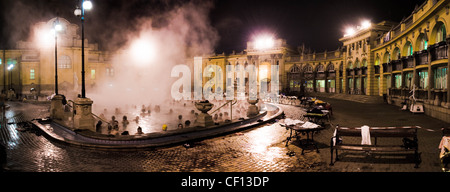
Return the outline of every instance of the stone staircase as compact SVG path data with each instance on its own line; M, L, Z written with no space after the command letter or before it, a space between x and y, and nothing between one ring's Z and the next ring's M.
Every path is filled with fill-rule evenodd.
M382 96L378 96L360 95L353 95L334 93L307 93L307 96L323 98L331 98L335 99L352 101L361 103L378 104L379 104L384 102Z

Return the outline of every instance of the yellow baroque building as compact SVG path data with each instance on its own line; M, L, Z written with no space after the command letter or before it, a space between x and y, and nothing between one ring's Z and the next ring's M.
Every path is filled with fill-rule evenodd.
M37 98L44 99L54 93L55 87L55 36L52 30L56 20L58 20L63 28L57 35L57 51L58 83L59 94L70 95L81 93L81 37L76 33L80 30L78 25L69 22L63 18L54 18L46 22L38 23L34 28L32 38L27 41L20 41L16 43L16 49L10 50L1 50L0 57L0 89L7 90L9 99ZM114 71L109 61L110 57L108 52L98 50L98 45L89 43L85 38L85 67L86 89L95 87L98 80L105 78L112 78Z
M272 49L260 50L256 49L253 42L247 42L247 49L240 53L233 53L229 55L217 54L203 58L203 66L216 64L222 67L226 65L254 64L260 72L266 65L279 65L279 78L280 92L289 95L295 95L299 96L320 93L346 96L351 95L364 95L383 98L389 103L399 105L411 96L411 91L414 87L416 101L424 106L425 113L450 123L450 95L448 87L450 81L448 77L450 64L448 46L450 42L449 30L450 22L450 0L428 0L413 10L412 14L406 17L399 23L387 21L357 27L353 34L347 34L339 39L343 46L334 51L318 53L312 52L302 46L295 49L287 45L285 41L281 39L276 40ZM267 79L270 83L270 74ZM263 80L260 76L258 81ZM204 77L204 81L209 79Z

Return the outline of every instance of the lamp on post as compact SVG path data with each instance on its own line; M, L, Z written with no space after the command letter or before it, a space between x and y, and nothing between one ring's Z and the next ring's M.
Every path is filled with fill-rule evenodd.
M92 9L92 2L89 0L82 0L81 9L78 6L76 9L74 12L74 13L77 17L81 17L81 31L82 47L81 51L82 59L82 69L81 73L82 77L82 83L81 98L86 98L85 87L85 65L84 42L84 27L85 13L86 9L88 11Z
M53 29L55 37L55 95L58 95L58 76L57 55L57 33L62 30L62 25L60 23L58 18L57 17L53 24Z
M94 132L96 131L94 124L95 124L94 119L92 115L92 107L93 101L86 97L85 84L85 58L84 45L85 41L84 34L84 21L85 11L92 9L92 5L91 1L87 0L82 0L81 9L78 6L74 12L77 17L81 17L81 68L82 82L81 96L75 99L74 104L73 129L86 129L90 130Z

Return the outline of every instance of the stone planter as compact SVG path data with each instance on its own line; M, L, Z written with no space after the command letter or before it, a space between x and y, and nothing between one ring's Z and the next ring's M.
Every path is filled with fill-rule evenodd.
M195 102L195 106L197 109L198 110L202 112L197 117L197 125L203 127L207 127L215 125L214 124L214 120L213 122L212 116L207 113L209 111L213 108L214 104L210 103L206 100L207 101Z
M259 99L255 99L257 100L247 100L250 105L249 106L247 112L247 117L251 117L255 116L259 114L259 108L255 105L258 103Z

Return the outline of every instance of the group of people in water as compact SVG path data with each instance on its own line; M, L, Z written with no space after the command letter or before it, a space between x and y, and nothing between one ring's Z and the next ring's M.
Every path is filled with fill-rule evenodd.
M125 106L125 110L129 112L129 109L139 111L137 116L129 120L128 115L131 113L125 113L119 108L115 108L113 112L109 112L105 107L100 115L96 125L96 132L109 135L130 135L130 133L134 133L136 135L140 135L144 134L142 126L148 126L144 123L143 125L141 121L146 121L147 118L152 116L152 112L157 113L161 113L162 111L160 105L147 105L149 106L142 105L140 111L136 105L132 105L130 106ZM188 113L171 117L178 117L178 123L175 119L173 120L167 119L168 123L162 122L162 130L164 131L178 129L188 128L195 124L199 114L193 109ZM231 121L230 113L229 115L230 108L229 104L214 112L213 119L216 124L224 122ZM167 103L169 107L167 114L168 115L181 111L179 108L194 108L193 100L191 104L185 101L169 101ZM240 102L233 106L233 117L238 117L245 116L245 102ZM214 107L216 108L222 106L227 101L216 101ZM115 118L118 116L122 116L122 121L120 122ZM154 120L161 122L160 116L157 116ZM135 125L138 126L133 130L131 126ZM109 118L105 117L109 114L113 115ZM174 123L177 127L172 127Z
M134 123L131 123L137 125L136 132L135 130L135 135L140 135L144 134L141 121L146 118L151 116L153 110L156 114L161 112L161 105L149 105L147 106L143 105L139 112L139 114L131 120L129 120L126 114L130 113L123 113L120 107L115 109L109 121L105 114L110 114L106 108L104 108L98 119L96 126L96 132L109 135L130 135L131 130L130 125L130 121L134 121ZM190 127L191 123L190 119L183 121L183 116L178 114L179 123L177 129ZM162 127L162 131L166 131L168 127L168 123L164 123ZM116 116L120 116L123 114L121 123L116 119ZM131 107L132 111L137 109L137 105L132 105ZM171 108L169 108L168 114L174 113L174 110ZM126 110L128 111L129 107L127 105ZM192 110L192 114L194 114L194 110ZM186 104L183 106L186 107ZM194 115L191 116L194 117Z

